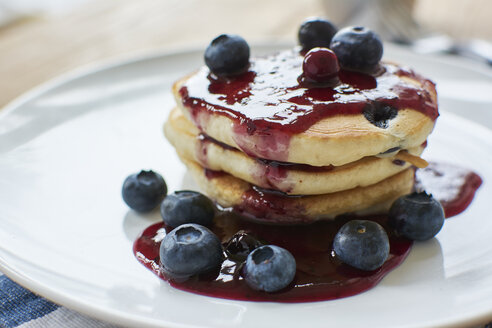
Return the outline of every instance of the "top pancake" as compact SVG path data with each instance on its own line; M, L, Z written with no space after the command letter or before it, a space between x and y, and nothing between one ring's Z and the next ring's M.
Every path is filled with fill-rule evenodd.
M206 67L176 82L173 91L179 108L201 131L219 141L239 149L252 156L272 160L322 166L331 165L338 166L353 162L367 156L374 156L394 148L407 149L421 145L433 129L435 119L438 115L435 87L433 83L410 71L391 64L381 64L381 68L375 76L341 70L339 75L340 83L334 87L309 86L299 85L298 78L302 73L302 56L296 51L287 51L269 57L252 59L249 71L239 76L225 80L214 77Z

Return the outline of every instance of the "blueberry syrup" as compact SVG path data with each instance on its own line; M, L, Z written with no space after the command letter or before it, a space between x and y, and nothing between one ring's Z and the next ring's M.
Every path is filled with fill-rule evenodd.
M134 254L140 262L161 278L168 281L173 287L198 294L236 300L259 301L271 301L289 303L318 301L336 299L357 294L372 288L390 271L399 265L409 253L412 242L403 238L390 235L390 256L381 268L374 271L367 272L356 269L342 263L333 255L331 243L337 230L351 218L340 218L333 222L320 222L303 226L276 226L260 225L234 217L229 213L223 213L217 217L212 231L217 234L225 244L238 231L243 229L265 243L277 245L287 249L296 257L297 268L296 275L292 284L280 292L268 293L253 290L247 286L241 275L241 262L236 262L227 256L219 272L213 277L196 277L184 282L176 282L168 279L159 269L159 249L161 240L170 229L161 222L148 227L136 241L134 245ZM385 216L370 218L384 225L386 221Z
M206 147L208 143L213 143L225 149L225 150L234 151L239 151L239 150L233 147L214 139L207 135L203 133L200 133L198 136L199 143L203 145L200 147Z
M332 165L318 167L305 164L293 163L269 160L255 157L251 157L257 162L256 169L252 172L257 182L257 184L265 188L272 189L281 190L285 192L289 192L293 189L294 185L285 179L289 171L320 172L325 172L335 169ZM198 135L195 150L195 156L197 160L205 169L205 174L208 178L218 176L219 173L212 170L208 169L208 148L210 144L214 144L222 149L230 151L239 152L239 150L221 142L203 133Z
M314 166L307 164L278 161L265 159L252 156L259 164L266 166L272 167L272 170L278 170L283 172L279 173L281 177L285 177L287 170L303 171L308 172L320 172L329 171L334 169L334 165L322 166ZM206 166L207 160L207 149L208 145L212 143L224 149L225 150L239 152L239 150L229 145L223 143L201 132L198 136L198 140L196 152L196 156L200 163ZM395 151L400 148L396 147L394 149L390 149L391 151Z
M251 220L256 220L256 218L260 218L262 222L267 222L271 224L279 223L296 224L309 223L311 220L307 217L303 216L299 214L305 212L305 208L297 202L292 202L293 199L303 197L295 195L288 195L282 192L275 190L269 190L253 186L242 194L242 202L234 207L233 211L237 212Z
M319 167L306 164L292 163L268 160L264 159L256 158L257 164L254 174L256 181L263 181L259 185L267 189L280 190L286 193L291 192L295 186L292 181L288 181L287 176L289 171L297 171L317 173L330 171L334 169L333 165Z
M432 194L442 204L445 211L445 217L451 217L457 215L466 209L473 199L476 191L481 185L483 181L479 175L474 172L452 164L446 163L440 163L430 162L428 167L416 171L416 179L415 188L417 191L424 190L428 193Z
M332 165L322 166L314 166L307 164L293 163L277 161L270 160L258 158L255 159L263 165L272 167L287 171L288 170L298 171L313 172L321 172L330 171L336 168Z
M390 256L381 268L374 271L361 271L341 263L332 252L332 241L335 234L346 221L361 217L341 216L332 221L323 221L307 225L285 226L259 224L241 218L232 212L220 211L216 217L212 229L221 239L224 244L237 232L243 230L254 236L263 243L278 245L289 250L296 257L297 271L293 283L283 290L275 293L268 293L256 291L248 287L241 276L241 263L227 257L219 271L212 276L196 277L181 283L171 281L159 271L159 251L160 243L170 228L158 223L148 227L134 243L133 251L139 261L157 275L179 289L203 295L236 300L259 301L271 301L288 303L330 300L356 295L372 288L388 273L402 263L410 251L412 242L396 235L387 227L387 217L384 215L365 217L381 224L389 234L390 244ZM437 163L431 163L427 169L417 169L416 188L424 188L442 203L447 217L461 213L471 202L476 191L483 181L476 173L453 165ZM266 198L262 200L266 210L271 210L274 205L270 204ZM273 210L280 210L282 204Z
M381 102L396 109L412 108L423 113L435 121L438 115L437 104L429 92L400 77L409 77L418 81L432 90L436 87L433 83L410 70L391 64L381 64L381 70L376 75L372 75L344 70L339 71L338 77L341 82L333 87L308 88L297 81L301 74L303 57L296 51L286 51L273 56L252 60L249 71L233 78L217 78L210 74L208 68L204 67L186 81L179 91L184 107L190 110L191 117L197 127L202 130L211 113L226 116L233 121L234 139L243 152L258 157L282 161L286 161L291 136L305 131L315 123L324 118L336 115L348 115L361 114L368 103Z
M203 134L201 134L197 136L198 142L196 143L195 152L195 156L197 160L202 166L207 167L208 165L208 145L210 144L210 140Z
M212 170L205 168L204 167L204 172L205 176L209 179L213 179L215 178L224 176L226 173L222 171L218 171Z

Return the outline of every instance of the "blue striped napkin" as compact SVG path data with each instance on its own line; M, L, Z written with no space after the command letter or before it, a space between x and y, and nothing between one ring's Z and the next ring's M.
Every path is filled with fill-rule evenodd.
M99 321L73 311L55 304L43 298L36 295L20 286L5 276L0 273L0 327L5 328L37 328L41 327L60 328L117 328L117 326Z
M99 321L55 304L41 297L36 295L20 286L5 276L0 273L0 328L37 328L41 327L58 328L123 328L121 327ZM477 328L492 328L492 322L486 325L474 327Z

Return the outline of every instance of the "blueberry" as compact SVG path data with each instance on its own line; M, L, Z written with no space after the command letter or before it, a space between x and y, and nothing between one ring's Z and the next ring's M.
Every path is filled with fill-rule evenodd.
M337 31L337 28L329 21L325 19L321 18L309 18L301 24L298 33L298 40L304 51L307 51L315 47L324 47L328 48L333 37Z
M161 204L160 210L163 221L168 225L172 227L176 227L186 223L194 223L206 226L210 226L212 224L215 213L215 207L212 201L208 197L198 192L185 190L183 191L177 191L167 196Z
M347 27L338 31L334 36L331 42L330 47L336 54L342 68L364 71L371 71L378 65L383 53L383 46L379 36L372 31L364 27Z
M160 262L162 272L171 279L181 281L185 280L195 275L206 273L218 268L221 264L223 260L221 243L218 237L205 227L197 224L185 224L176 228L166 235L162 241L160 248Z
M126 204L131 208L139 212L147 212L157 207L166 195L167 193L167 187L165 182L161 175L152 171L146 171L142 170L137 174L132 174L125 179L122 188L122 197Z
M361 270L371 271L381 267L386 260L389 254L389 240L386 232L382 226L375 222L366 220L352 220L342 226L335 236L333 243L333 248L336 254L341 261L351 266Z
M422 241L427 240L435 236L441 229L444 223L444 212L440 203L430 195L424 192L415 193L399 197L392 205L389 212L389 225L399 234L413 240Z
M363 109L363 115L369 122L377 127L385 129L389 127L389 121L397 116L398 112L396 108L386 104L376 101L366 104Z
M248 255L243 270L243 275L246 282L251 288L268 292L274 292L282 289L289 285L294 278L296 271L296 261L290 252L280 247L272 245L268 245L257 248Z
M262 245L262 243L254 237L243 230L240 230L230 238L225 247L225 251L228 256L233 260L242 262L246 260L247 256L254 250Z
M239 74L245 72L249 66L250 49L246 41L241 37L236 35L222 34L213 40L207 48L204 55L205 62L211 72L218 76L230 76Z
M327 83L331 81L338 82L338 78L339 66L337 58L334 52L327 48L316 47L310 50L305 56L303 62L303 73L305 78L309 81Z

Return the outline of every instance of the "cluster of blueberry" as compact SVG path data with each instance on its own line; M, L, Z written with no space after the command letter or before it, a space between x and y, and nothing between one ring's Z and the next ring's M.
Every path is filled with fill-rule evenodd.
M147 212L155 208L160 204L160 211L162 219L167 226L174 228L162 241L160 248L160 260L161 270L166 276L175 281L184 281L193 276L209 273L220 268L225 256L238 262L244 263L242 273L247 284L254 289L270 292L277 291L284 288L291 283L294 278L296 270L296 262L293 256L285 249L272 245L264 245L246 233L240 232L233 236L223 249L221 242L215 234L207 228L213 225L216 208L212 201L203 194L193 191L177 191L167 196L167 187L162 176L152 171L143 171L128 176L122 186L122 197L129 207L140 212Z
M375 222L366 220L353 220L348 222L339 230L334 239L333 244L333 249L338 258L343 262L361 270L374 270L382 266L388 257L390 249L388 235L382 226ZM415 192L411 194L402 196L393 203L388 214L388 224L397 234L415 241L424 241L433 238L442 228L444 221L444 211L440 203L430 195L425 192Z
M383 53L383 47L380 38L372 31L364 27L346 27L339 30L329 21L321 18L313 18L305 21L300 27L298 34L298 39L304 53L303 74L307 81L318 83L332 83L338 81L337 77L340 66L345 69L367 72L372 72L376 70ZM233 76L245 72L249 66L250 49L247 43L242 37L235 35L223 34L214 39L205 51L204 59L211 72L218 77L224 77Z
M239 231L223 246L220 240L208 227L212 227L216 209L212 201L204 195L194 191L178 191L166 196L167 188L164 179L158 174L152 171L143 171L131 175L123 182L122 195L129 207L140 212L147 212L160 205L160 213L165 224L174 229L165 236L160 247L160 263L162 272L173 281L184 281L193 276L202 275L219 269L225 257L242 264L241 274L248 285L254 289L269 292L273 292L283 289L293 281L296 271L296 262L289 250L273 245L265 245L244 231ZM382 226L375 222L366 220L352 220L340 228L333 241L333 249L336 255L342 262L361 270L371 271L380 268L388 257L390 249L388 235ZM435 236L443 226L444 214L441 204L430 195L423 192L404 196L395 201L389 212L389 224L399 234L411 240L426 240Z

